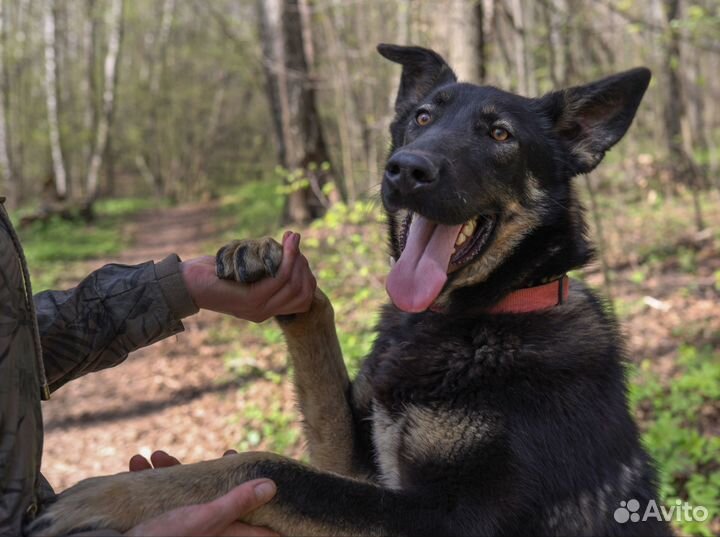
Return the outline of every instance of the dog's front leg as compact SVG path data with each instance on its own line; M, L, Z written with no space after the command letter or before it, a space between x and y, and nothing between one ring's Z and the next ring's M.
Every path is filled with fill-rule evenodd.
M303 421L311 462L317 468L349 476L354 474L353 463L354 429L351 407L349 399L351 386L336 333L333 308L321 289L317 289L310 310L304 313L277 319L284 333L294 370L294 382L299 405L303 416Z
M64 535L80 530L110 529L126 532L140 523L177 508L211 501L243 482L260 477L271 478L279 489L274 499L243 518L243 522L270 527L284 535L436 535L445 534L449 512L441 508L437 498L411 497L400 491L384 489L377 485L318 470L289 459L266 453L244 453L206 462L88 479L62 493L57 501L44 511L29 529L31 537Z
M332 305L323 292L317 289L310 310L300 314L278 317L278 321L284 333L294 370L294 380L308 444L311 462L317 468L345 475L353 475L353 450L355 433L350 400L350 383L336 333ZM282 259L282 246L271 238L235 241L220 249L217 255L217 272L219 277L249 283L273 276L278 272Z

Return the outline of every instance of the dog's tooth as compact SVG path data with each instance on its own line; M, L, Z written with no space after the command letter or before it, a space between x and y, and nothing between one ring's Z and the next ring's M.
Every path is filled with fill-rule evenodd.
M474 222L466 222L461 229L460 233L466 237L467 238L471 237L474 233Z

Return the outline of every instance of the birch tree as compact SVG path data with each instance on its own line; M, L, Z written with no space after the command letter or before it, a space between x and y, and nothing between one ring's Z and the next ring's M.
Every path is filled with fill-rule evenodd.
M176 11L176 0L164 0L162 8L156 42L154 48L150 51L148 91L147 97L149 104L146 122L144 128L145 136L149 143L141 148L136 157L136 163L143 176L153 185L155 191L157 195L167 194L171 177L165 175L163 169L163 160L164 156L160 148L160 140L158 125L160 108L157 103L160 94L165 71L168 45L172 30Z
M11 205L15 204L18 194L16 180L11 161L9 134L6 111L7 105L7 93L8 89L7 78L7 71L4 60L6 44L7 40L6 23L3 10L4 5L4 1L0 0L0 174L5 182L4 191Z
M98 195L98 177L107 144L112 120L115 101L118 71L118 60L122 38L122 24L124 0L112 0L109 16L109 27L108 46L104 64L104 85L102 101L102 112L98 118L92 155L90 161L86 182L87 202L92 203Z
M45 56L45 89L49 137L56 194L59 199L65 199L67 195L67 177L66 166L61 144L59 119L57 69L56 58L57 54L56 37L56 0L45 0L44 4L43 23L44 50Z
M96 0L85 0L85 10L86 14L84 23L82 40L85 53L85 67L86 71L82 81L82 94L85 101L83 124L85 135L85 141L82 158L85 165L84 175L87 177L90 162L92 156L94 140L92 136L96 131L97 118L96 56L98 28L98 18L96 12Z

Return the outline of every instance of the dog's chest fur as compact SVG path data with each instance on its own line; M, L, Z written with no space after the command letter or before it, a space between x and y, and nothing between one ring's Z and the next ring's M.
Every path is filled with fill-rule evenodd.
M371 420L375 458L381 482L387 487L396 489L413 487L430 475L424 469L427 465L443 467L442 475L451 476L450 467L460 465L475 453L479 455L488 441L496 440L501 431L502 419L487 400L501 383L502 372L511 365L515 350L521 344L514 336L487 330L470 320L460 321L450 330L435 318L391 314L392 323L384 323L373 352L366 362L363 371L372 387ZM499 384L489 390L486 383L491 376Z
M373 441L381 481L386 487L396 489L401 488L400 466L400 452L405 442L403 437L408 417L401 415L394 419L384 407L373 401L372 427Z

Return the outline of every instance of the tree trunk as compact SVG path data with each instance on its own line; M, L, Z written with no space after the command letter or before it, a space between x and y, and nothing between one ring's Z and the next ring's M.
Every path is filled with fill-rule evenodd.
M114 110L118 68L118 60L122 40L123 12L124 0L113 0L110 8L108 46L104 64L104 85L102 105L102 112L98 118L92 155L90 161L86 183L86 202L91 205L96 198L98 191L98 177L107 145Z
M679 30L673 26L673 22L680 17L680 0L665 0L665 12L668 36L663 67L665 78L666 96L664 120L666 129L667 147L670 167L676 180L688 186L692 193L696 227L700 232L705 226L698 195L701 188L699 171L690 154L685 150L682 129L683 117L685 113L685 102L679 70L680 58L680 37Z
M353 151L354 141L360 138L360 133L351 127L359 124L357 111L353 99L348 63L346 54L347 48L341 41L340 36L346 32L345 21L340 11L344 7L334 0L330 16L321 15L321 24L324 29L327 49L330 60L330 66L334 83L332 92L333 96L334 112L337 122L337 130L343 179L342 184L338 185L344 198L350 201L355 201L357 197L356 185L354 175L355 156Z
M85 103L83 125L86 135L83 150L83 159L84 165L83 176L87 177L92 156L94 140L92 135L96 132L98 115L97 108L96 58L98 25L98 18L96 14L96 0L86 0L85 9L86 17L83 29L83 43L85 54L86 73L82 83L82 92Z
M476 71L479 83L484 84L488 76L488 46L491 42L492 19L494 15L494 0L476 0L473 10L474 23L476 30L476 51L475 55Z
M8 91L7 76L7 71L5 63L5 59L7 38L5 15L3 9L4 0L0 0L0 175L4 182L4 190L0 190L7 198L10 206L15 206L18 197L17 178L14 172L11 159L11 146L9 138L9 130L7 122L7 95Z
M174 22L176 10L176 0L164 0L159 24L156 48L150 55L148 94L149 107L147 120L144 131L144 138L148 144L141 149L136 161L144 163L141 172L145 177L151 177L156 195L167 195L169 190L175 186L170 184L171 180L165 173L164 166L165 156L161 148L158 124L160 117L161 106L159 97L166 67L167 50ZM175 196L175 192L170 193Z
M214 95L204 134L199 142L195 144L195 149L192 153L188 169L185 173L184 189L183 198L205 194L209 192L207 181L206 164L211 154L224 108L227 88L231 85L232 79L227 73L219 72L217 78L217 86ZM246 100L250 100L249 94Z
M547 27L547 42L549 55L550 69L550 73L554 87L558 88L568 86L568 64L567 60L569 52L568 35L569 31L568 26L569 11L565 0L548 0L543 4L544 20Z
M411 25L412 21L411 12L412 6L411 4L412 0L399 0L399 4L396 11L397 29L397 33L396 42L401 45L408 45L411 41Z
M474 5L475 1L465 0L450 0L449 6L442 3L437 4L436 9L444 11L447 18L447 27L442 38L447 44L448 48L447 60L457 74L460 80L471 82L477 82L479 78L478 63L476 54L480 35L476 18L477 9L481 9L481 4Z
M534 71L534 63L532 55L532 35L530 30L533 26L534 22L533 2L526 3L521 0L511 0L511 19L516 34L514 50L515 54L515 61L517 69L519 93L526 96L536 96L537 92L537 86Z
M264 59L263 64L277 141L278 159L286 171L288 179L288 195L283 215L284 222L305 223L322 215L329 203L322 189L329 179L329 157L322 133L314 89L309 76L309 68L304 44L311 40L310 28L304 28L298 0L258 0L259 17Z
M57 77L55 21L55 0L44 0L44 23L45 75L45 86L50 146L53 166L53 173L56 197L63 200L67 195L67 179L66 166L62 150L60 134L58 102L58 88Z

